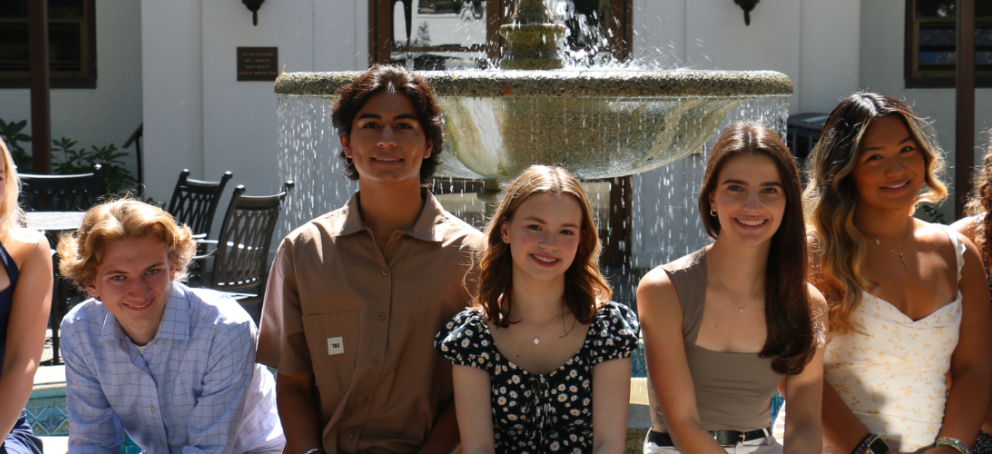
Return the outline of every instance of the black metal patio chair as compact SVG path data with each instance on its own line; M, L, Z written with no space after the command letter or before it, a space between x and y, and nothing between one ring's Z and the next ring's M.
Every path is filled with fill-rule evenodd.
M266 196L247 196L243 195L246 190L242 184L236 187L216 241L207 240L203 242L217 246L205 256L212 256L214 262L210 272L206 272L200 278L199 283L215 290L237 294L241 303L257 322L265 283L269 249L281 209L281 205L289 191L295 186L291 180L284 183L282 193Z
M233 176L230 171L225 172L219 182L189 179L190 172L187 168L181 172L177 182L167 211L173 215L178 224L186 224L197 238L206 239L209 235L214 217L226 184Z
M20 196L20 201L23 208L28 211L85 211L95 204L100 196L99 187L101 165L96 164L92 173L65 175L54 175L20 174L22 189Z

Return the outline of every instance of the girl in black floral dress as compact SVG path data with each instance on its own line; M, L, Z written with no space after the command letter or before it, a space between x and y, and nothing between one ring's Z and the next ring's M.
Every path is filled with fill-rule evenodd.
M587 197L576 179L562 168L533 165L511 183L486 232L488 246L477 255L480 288L471 308L459 314L436 336L435 348L453 363L456 410L464 453L623 453L629 400L630 356L638 342L638 324L634 313L623 305L609 301L611 290L597 267L600 245Z

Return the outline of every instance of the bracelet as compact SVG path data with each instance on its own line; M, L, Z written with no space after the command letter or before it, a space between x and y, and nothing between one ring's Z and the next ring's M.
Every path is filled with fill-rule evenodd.
M874 433L869 433L855 448L850 454L863 454L867 452L868 448L872 442L879 438L879 435Z
M312 448L303 453L304 454L313 454L320 453L325 454L325 450L322 448Z
M935 443L935 446L947 446L952 448L956 450L961 454L971 454L971 452L967 445L960 440L956 438L950 437L938 437Z

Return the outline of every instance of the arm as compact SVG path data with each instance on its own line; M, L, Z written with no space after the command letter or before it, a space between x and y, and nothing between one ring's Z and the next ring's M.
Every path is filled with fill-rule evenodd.
M789 409L786 415L784 450L788 454L811 453L821 453L823 443L823 432L821 424L821 413L823 390L823 359L825 342L818 342L815 355L800 374L785 377L785 394L789 396ZM819 326L826 326L827 320L825 301L820 293L810 286L810 300L812 304L811 312L817 319Z
M0 407L0 440L4 439L14 426L29 398L33 385L33 379L42 353L51 302L53 277L51 255L47 242L41 235L37 235L36 242L21 244L10 249L24 255L19 279L13 293L4 356L0 378L0 396L4 396L3 403Z
M277 376L277 400L278 410L287 441L287 447L291 453L300 454L315 448L324 448L321 436L318 413L316 405L318 401L313 391L313 374L295 375L284 375L280 372Z
M664 270L657 269L647 274L637 288L637 304L651 385L654 389L665 417L668 431L679 451L697 454L727 454L724 450L703 427L699 417L691 375L685 354L682 332L682 311L677 293Z
M427 439L418 452L420 454L443 453L449 454L457 451L460 446L460 440L458 436L459 430L458 423L456 417L455 404L452 400L445 407L439 418L435 422Z
M490 374L485 370L469 366L453 365L453 380L458 426L462 444L462 453L467 454L495 454L493 421L491 401L492 394Z
M66 376L66 408L70 425L69 444L69 454L118 454L124 441L124 427L111 407L91 366L84 358L92 358L90 349L93 341L92 336L76 335L73 321L85 328L86 319L76 321L65 318L62 324L63 345L62 350Z
M197 398L187 424L188 438L188 445L183 448L184 454L212 453L220 454L231 452L243 416L248 387L251 383L254 370L255 348L255 340L253 324L249 321L215 336L208 360L212 362L203 379L201 395Z
M977 248L969 241L965 241L967 248L959 289L962 294L962 318L958 343L952 356L950 372L953 384L948 394L941 431L938 436L955 437L971 447L986 416L992 392L992 334L988 329L992 321L992 308L989 303L990 297L987 281ZM951 448L940 447L934 449L946 450Z
M619 454L624 452L627 432L627 417L630 399L630 378L631 362L629 358L606 361L596 365L593 369L593 454Z
M292 245L287 237L282 243L273 261L265 293L257 358L259 362L278 369L276 380L278 410L287 442L287 452L301 454L311 449L332 449L327 454L333 454L335 446L324 446L318 408L319 400L314 390L314 377L310 362L309 350L303 330L302 317L295 277Z

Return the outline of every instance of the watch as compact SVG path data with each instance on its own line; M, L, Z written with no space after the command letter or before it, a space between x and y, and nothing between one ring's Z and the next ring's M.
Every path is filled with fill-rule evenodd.
M867 453L876 454L885 454L889 452L889 448L887 444L880 437L876 437L867 447Z

